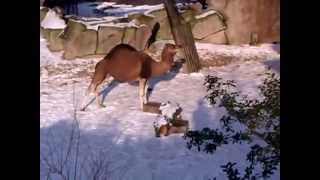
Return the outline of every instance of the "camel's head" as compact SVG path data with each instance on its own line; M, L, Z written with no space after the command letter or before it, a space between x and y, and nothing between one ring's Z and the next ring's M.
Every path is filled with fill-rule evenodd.
M166 43L164 47L164 51L173 55L175 55L178 51L181 47L182 49L182 46L180 45L176 45L168 43Z

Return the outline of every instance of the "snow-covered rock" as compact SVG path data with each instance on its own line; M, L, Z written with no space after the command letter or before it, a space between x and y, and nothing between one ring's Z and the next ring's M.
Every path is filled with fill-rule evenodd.
M60 14L58 14L54 11L50 9L49 9L41 23L41 27L45 28L46 29L64 29L66 26L66 24L64 20L62 19Z
M162 103L159 109L160 109L162 115L165 117L169 119L173 119L174 118L173 116L177 111L180 107L180 105L176 103L168 101L167 103Z

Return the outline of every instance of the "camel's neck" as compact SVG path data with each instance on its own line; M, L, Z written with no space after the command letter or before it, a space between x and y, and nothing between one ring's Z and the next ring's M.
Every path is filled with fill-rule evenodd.
M155 62L155 60L152 64L152 75L160 75L165 73L169 71L172 65L173 60L174 56L174 55L168 53L164 51L163 50L161 57L161 61L159 62Z
M167 52L165 51L167 50L163 50L162 54L161 55L161 62L166 63L171 65L171 64L173 61L174 55Z

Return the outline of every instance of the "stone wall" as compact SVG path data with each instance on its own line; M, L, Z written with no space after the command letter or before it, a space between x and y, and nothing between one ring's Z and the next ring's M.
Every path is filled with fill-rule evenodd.
M46 29L40 25L40 31L43 37L47 39L49 49L53 51L64 51L63 55L65 59L72 59L89 55L98 55L107 54L111 48L120 43L126 43L131 45L140 50L144 48L147 41L151 34L152 27L156 22L160 22L160 29L157 35L157 40L168 40L172 39L170 28L166 12L164 8L138 14L132 14L125 18L109 18L103 19L91 18L67 17L68 21L65 29ZM205 12L201 12L201 6L195 5L181 12L185 20L191 24L193 34L196 41L200 42L216 44L243 44L280 41L280 28L279 1L275 0L209 0L209 9ZM51 11L47 8L40 8L40 23L45 18L48 11Z
M209 9L214 9L220 12L224 16L227 27L226 32L230 44L267 43L276 42L280 42L280 0L207 0L209 5Z

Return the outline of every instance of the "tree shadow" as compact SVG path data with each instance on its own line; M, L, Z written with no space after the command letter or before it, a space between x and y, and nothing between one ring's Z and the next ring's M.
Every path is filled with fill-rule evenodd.
M210 105L208 105L205 99L199 99L197 104L197 108L193 113L193 128L196 130L201 130L201 129L206 127L213 128L217 128L219 125L219 121L223 115L223 111L218 111L220 110L216 109Z
M272 60L264 61L263 64L274 71L278 73L280 73L280 59L274 59Z
M173 167L166 167L172 162L172 158L178 156L182 156L175 161L181 161L184 151L188 151L184 146L183 141L181 137L170 137L173 141L168 141L152 136L140 136L139 133L129 137L126 133L131 130L121 124L121 120L112 119L112 127L100 126L94 129L82 128L75 123L70 119L65 119L46 127L40 128L40 179L75 179L80 180L95 179L100 180L111 179L115 180L134 179L162 179L161 171L150 172L145 170L155 168L169 170ZM183 169L187 168L186 166L178 167ZM179 151L176 148L184 148ZM185 164L188 161L184 160ZM178 171L176 174L180 175Z
M272 46L271 46L273 50L280 54L280 43L273 43Z

